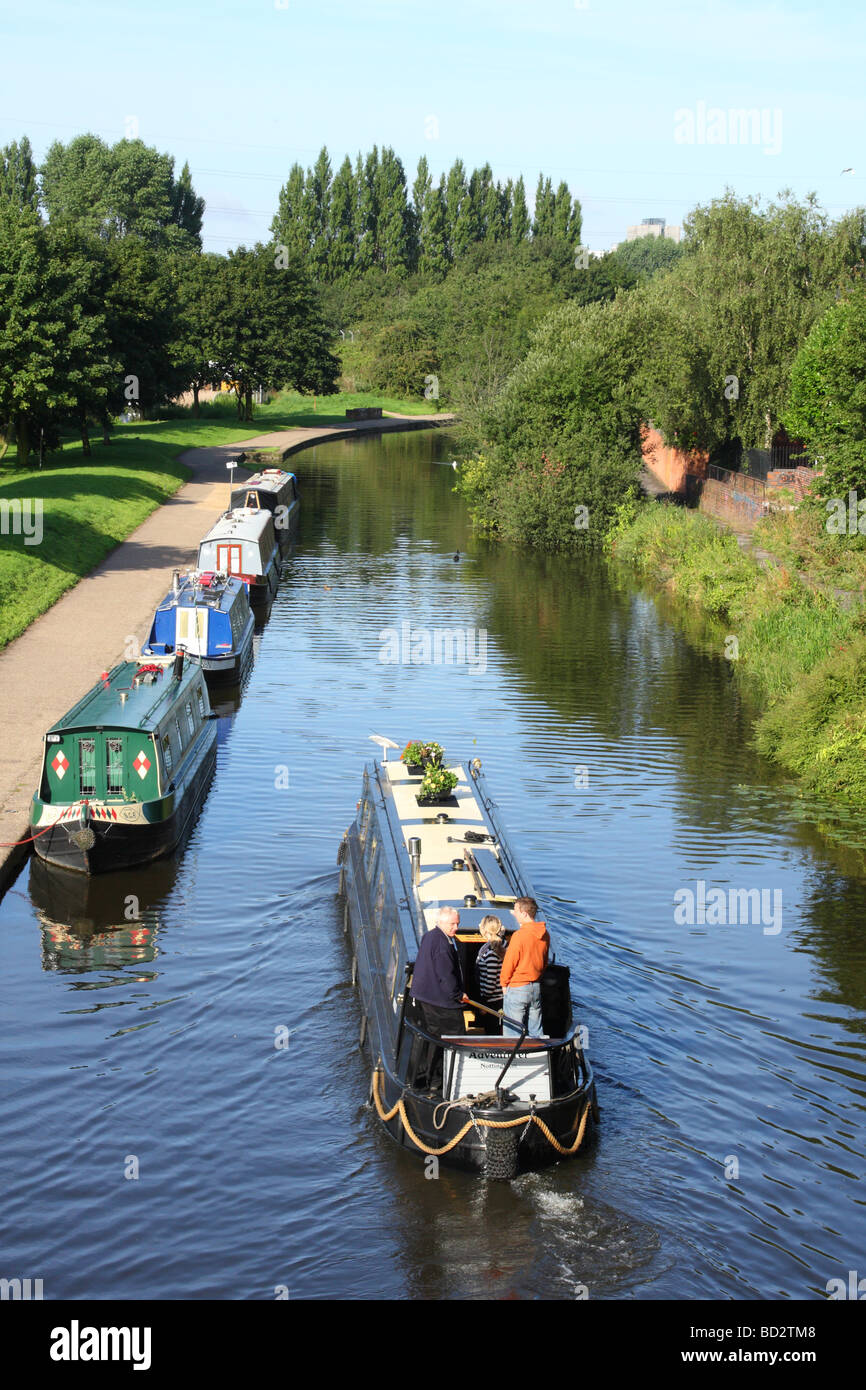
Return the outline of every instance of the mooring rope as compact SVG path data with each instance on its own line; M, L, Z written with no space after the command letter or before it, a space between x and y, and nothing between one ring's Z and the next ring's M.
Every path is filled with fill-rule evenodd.
M440 1148L431 1147L417 1136L407 1116L403 1094L389 1112L384 1110L379 1093L381 1070L376 1068L373 1075L372 1094L378 1114L383 1123L387 1123L398 1113L408 1136L422 1152L435 1156L440 1156L450 1151L464 1136L474 1124L493 1129L507 1129L522 1125L536 1124L554 1149L561 1155L566 1156L576 1153L583 1140L592 1103L587 1099L575 1140L571 1145L565 1146L560 1143L545 1122L536 1114L505 1121L497 1121L474 1114L451 1140ZM449 1108L460 1103L460 1101L449 1102Z

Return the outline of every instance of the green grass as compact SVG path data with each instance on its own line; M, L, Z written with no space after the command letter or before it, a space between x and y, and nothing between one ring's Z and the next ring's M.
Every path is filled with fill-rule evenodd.
M399 413L425 413L426 405L373 396L347 395L319 399L314 414L311 399L287 392L266 406L256 407L254 424L238 422L232 401L216 402L195 421L189 411L172 408L171 418L117 425L108 447L93 439L91 460L84 460L80 442L68 439L60 452L47 456L45 467L18 468L14 447L0 465L0 500L43 499L43 537L40 545L25 546L23 535L13 535L10 517L6 534L0 533L0 649L12 641L105 557L188 479L189 471L177 458L187 448L233 443L278 429L344 422L346 407L375 404Z
M820 798L837 798L866 811L866 607L844 608L834 600L832 585L818 590L812 585L838 573L835 549L814 533L814 522L795 513L762 529L761 543L787 534L787 544L777 547L789 562L761 565L741 549L733 536L699 513L664 505L646 504L631 519L623 518L609 547L616 558L663 585L678 598L724 626L718 630L737 638L739 655L735 670L756 704L754 735L757 749L802 778L804 789ZM858 562L854 551L847 572L856 574ZM808 563L810 555L817 555L814 574Z

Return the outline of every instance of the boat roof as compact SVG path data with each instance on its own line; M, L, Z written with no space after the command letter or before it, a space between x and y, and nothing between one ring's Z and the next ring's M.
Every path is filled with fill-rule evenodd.
M186 608L201 607L228 612L246 591L244 582L236 577L215 573L197 571L190 575L181 576L179 590L170 589L159 605L157 611L164 611L171 608ZM203 578L210 581L206 584L202 582Z
M233 508L222 515L207 534L202 539L200 544L213 540L231 539L259 541L267 528L273 525L271 513L257 508Z
M278 492L286 483L290 479L296 477L292 472L278 468L267 468L259 471L250 476L244 483L237 484L235 490L240 491L255 489L266 491Z
M48 731L57 733L105 728L153 731L182 694L202 680L200 669L194 662L185 662L180 682L173 679L174 656L145 656L138 660L122 662L115 666L98 682ZM146 679L135 685L134 678L142 668L161 666L162 672L151 682ZM126 702L121 702L121 692L126 692Z
M511 848L505 843L494 804L483 786L479 760L471 765L449 764L447 768L459 778L452 794L457 805L441 806L419 806L416 799L420 784L401 761L374 762L374 774L382 794L390 826L401 842L394 845L402 868L408 867L408 840L413 837L421 839L421 874L414 896L426 931L436 924L439 908L452 905L460 911L461 931L476 931L482 918L489 913L500 916L507 928L515 897L532 893ZM463 857L467 849L473 854L484 889L480 894L471 870L452 868L452 859ZM460 842L468 831L490 837L468 845L449 842L449 836ZM471 893L478 897L478 907L464 907L464 895ZM441 824L437 818L444 813L449 819Z

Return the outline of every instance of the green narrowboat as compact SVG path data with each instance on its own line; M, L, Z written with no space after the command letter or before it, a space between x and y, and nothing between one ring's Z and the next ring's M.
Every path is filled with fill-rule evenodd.
M201 667L177 656L120 662L45 734L42 779L32 802L31 829L36 854L48 863L88 874L121 869L153 860L173 851L191 826L203 802L215 764L217 732Z

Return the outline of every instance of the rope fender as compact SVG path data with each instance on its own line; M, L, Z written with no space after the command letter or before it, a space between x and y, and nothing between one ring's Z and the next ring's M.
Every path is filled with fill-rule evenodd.
M440 1148L431 1147L417 1136L408 1118L402 1094L390 1111L385 1111L380 1098L381 1069L376 1067L373 1074L372 1094L376 1109L383 1123L388 1123L398 1112L406 1132L415 1145L424 1153L435 1156L441 1156L456 1146L474 1124L493 1129L504 1129L535 1123L553 1148L563 1157L575 1154L583 1141L591 1107L590 1100L586 1102L574 1142L567 1147L561 1144L544 1121L537 1114L505 1121L496 1121L476 1115L469 1119L454 1137Z

